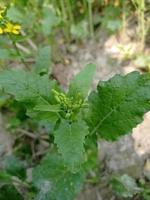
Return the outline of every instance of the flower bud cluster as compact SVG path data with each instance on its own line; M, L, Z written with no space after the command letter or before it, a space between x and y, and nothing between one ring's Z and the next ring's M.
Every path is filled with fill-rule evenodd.
M56 101L59 103L62 111L62 114L65 119L69 119L73 120L78 112L80 111L80 109L86 105L82 99L81 100L79 93L76 98L71 97L67 97L64 93L57 92L56 90L53 90Z

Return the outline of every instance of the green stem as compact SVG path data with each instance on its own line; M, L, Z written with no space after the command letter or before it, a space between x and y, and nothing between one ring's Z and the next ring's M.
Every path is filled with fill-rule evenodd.
M83 4L85 12L86 14L88 9L87 6L87 0L83 0Z
M88 6L89 20L89 24L90 34L91 38L94 38L94 29L93 22L92 9L92 4L91 0L88 0Z
M20 59L24 66L28 69L30 69L28 65L26 63L21 53L20 52L19 48L17 46L15 41L11 39L13 45L15 50L16 50L17 55L21 58Z
M22 63L25 67L25 68L30 69L26 62L25 62L24 58L21 53L19 49L16 44L16 43L10 35L9 34L10 39L12 42L12 44L14 48L16 51L16 52L20 59Z
M63 26L64 34L65 35L67 40L70 41L69 33L68 26L67 18L67 14L65 6L65 2L64 1L66 0L60 0L60 6L63 19L63 20L65 24L64 28Z
M74 18L73 14L72 7L70 0L67 0L66 4L67 4L68 14L69 16L70 26L70 28L73 23L74 25Z
M64 0L60 0L60 5L62 14L63 20L66 24L67 21L67 17L66 13L65 4Z
M141 25L141 33L142 31L141 36L141 42L142 48L141 46L142 50L143 50L145 43L145 37L146 33L145 28L145 1L143 0L141 0L141 7L140 11Z
M125 34L126 30L126 3L127 2L123 1L122 6L122 14L123 28L123 34Z
M145 45L145 41L146 33L147 29L146 31L145 20L145 0L132 0L133 4L134 5L136 10L137 10L138 16L138 25L139 37L141 44L141 49L142 51Z

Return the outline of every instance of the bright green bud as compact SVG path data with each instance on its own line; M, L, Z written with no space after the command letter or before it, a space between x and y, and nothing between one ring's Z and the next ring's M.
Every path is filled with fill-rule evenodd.
M70 113L67 113L65 117L67 118L65 119L69 119L71 115Z

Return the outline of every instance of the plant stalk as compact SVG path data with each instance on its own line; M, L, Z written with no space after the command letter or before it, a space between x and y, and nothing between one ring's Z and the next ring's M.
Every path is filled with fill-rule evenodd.
M27 69L30 69L28 65L26 63L21 53L20 52L19 48L17 46L15 41L12 41L12 43L15 49L18 56L19 56L22 63Z
M88 0L88 6L89 20L89 24L90 34L91 38L94 38L94 31L93 20L92 7L92 1L90 0Z

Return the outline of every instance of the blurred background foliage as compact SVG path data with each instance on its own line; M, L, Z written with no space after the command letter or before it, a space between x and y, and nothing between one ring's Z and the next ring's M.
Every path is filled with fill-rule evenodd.
M53 49L52 52L57 57L55 53L57 51L60 44L68 44L76 42L82 42L88 40L89 38L94 39L98 38L98 31L101 30L106 31L107 35L115 34L122 32L126 33L126 28L133 25L136 26L136 34L134 39L140 42L142 52L148 39L150 28L150 4L149 0L13 0L3 1L1 0L0 7L6 6L8 8L7 13L9 19L22 25L22 31L20 36L15 38L18 47L21 51L29 65L33 62L37 54L37 50L45 45L49 45ZM18 59L18 55L15 50L11 47L10 42L6 36L0 36L0 54L1 66L4 66L3 62L13 59ZM142 57L142 61L145 62L145 57Z

